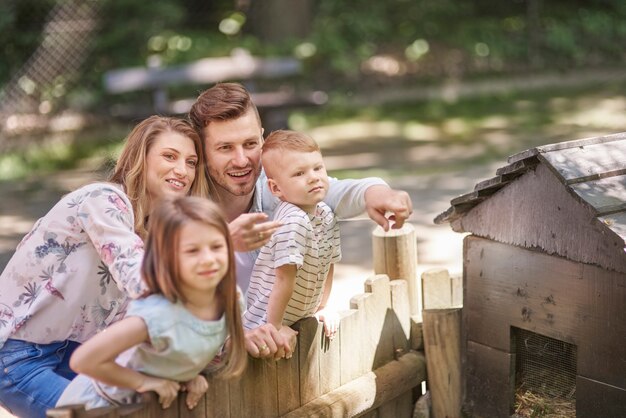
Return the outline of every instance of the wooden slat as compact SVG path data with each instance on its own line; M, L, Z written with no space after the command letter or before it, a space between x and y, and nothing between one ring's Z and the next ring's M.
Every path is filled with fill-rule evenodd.
M532 156L525 159L519 160L512 163L506 166L496 169L496 175L520 175L531 169L537 165L539 161L536 156Z
M495 349L486 345L480 344L473 341L467 341L467 361L465 374L466 393L465 408L475 416L482 417L509 417L513 411L514 391L514 356L508 352Z
M419 278L417 274L417 248L415 230L413 226L409 223L405 223L402 228L385 231L380 226L376 227L372 233L372 242L374 266L374 274L386 274L390 280L402 279L407 281L409 300L412 315L421 315L421 295L419 283Z
M578 367L580 374L619 387L626 387L626 325L626 314L623 308L626 304L626 274L607 271L596 266L586 265L534 251L526 250L480 238L467 237L465 250L466 290L464 305L464 314L467 318L466 328L468 339L504 351L511 351L510 330L512 326L577 345Z
M539 156L540 160L547 162L561 177L565 182L570 183L578 182L580 178L587 180L600 178L604 173L626 171L626 141L612 141L614 142L601 143L585 146L570 148L543 153Z
M299 351L296 347L291 359L284 360L280 360L276 363L278 379L277 385L278 397L278 407L279 415L283 415L301 406L300 393L300 368ZM294 325L294 329L298 329Z
M206 418L231 418L230 409L230 398L229 383L226 381L214 378L209 381L209 388L205 397L205 410Z
M393 341L394 353L403 353L409 350L411 323L410 308L408 290L408 283L404 280L394 280L390 282L391 300L391 304L393 315L391 319L393 326Z
M319 362L320 384L320 394L325 394L341 386L341 361L340 338L337 333L333 340L329 340L324 334L323 324L319 324L320 336L319 343L320 347ZM342 332L340 327L338 332Z
M419 385L425 378L425 360L422 354L415 352L409 352L398 359L389 363L374 371L371 371L331 392L312 401L300 408L284 416L284 418L317 417L333 417L342 418L360 416L374 409Z
M186 404L187 393L179 393L178 400L178 418L206 418L206 395L202 397L202 398L198 404L194 409L190 410L189 409Z
M364 320L364 311L361 309L362 305L362 298L352 297L351 304L352 309L341 313L342 318L340 324L339 340L341 353L345 353L342 357L340 379L342 385L347 383L361 376L365 371L361 357L361 352L359 342L362 338L363 333L367 331L363 328Z
M320 352L321 328L315 318L306 318L299 321L299 340L297 348L299 350L300 370L300 388L301 404L305 404L321 395L319 362Z
M374 370L394 359L393 336L393 328L389 322L388 318L390 316L391 299L389 283L389 278L385 275L378 275L365 281L365 289L368 294L364 301L364 305L366 322L364 325L368 330L364 338L359 342L362 346L364 356L363 360L369 370Z
M490 237L495 240L528 248L535 248L579 262L601 265L608 269L626 272L626 254L623 250L624 240L617 236L608 232L606 227L595 220L595 214L588 204L569 190L544 164L540 164L534 171L526 173L517 180L465 215L460 221L464 230L479 236Z
M428 383L432 398L433 416L449 417L460 416L461 410L461 314L460 307L455 309L425 309L423 313L424 344L427 363Z
M594 208L599 215L609 212L615 212L615 208L624 207L626 210L626 175L605 178L598 180L575 184L571 185L570 188L587 203Z

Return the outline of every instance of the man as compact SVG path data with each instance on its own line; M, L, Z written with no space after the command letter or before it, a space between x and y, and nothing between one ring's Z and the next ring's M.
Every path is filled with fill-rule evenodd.
M266 178L261 165L261 148L263 141L263 130L257 109L245 88L237 83L220 83L202 93L191 108L189 118L204 141L208 175L213 197L221 206L230 224L230 230L236 251L237 280L244 293L249 285L250 274L260 247L267 243L279 224L269 221L279 201L269 191ZM354 217L366 211L371 218L387 231L392 221L394 228L400 228L412 212L412 206L408 193L389 188L383 180L376 178L332 181L325 201L340 219ZM253 357L289 357L296 334L287 327L283 327L284 334L279 333L272 325L268 324L246 333L246 347Z

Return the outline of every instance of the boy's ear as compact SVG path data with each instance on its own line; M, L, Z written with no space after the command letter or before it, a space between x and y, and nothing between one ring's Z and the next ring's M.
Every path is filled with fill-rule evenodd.
M272 178L268 178L267 181L270 192L275 196L279 198L281 198L282 194L278 185Z

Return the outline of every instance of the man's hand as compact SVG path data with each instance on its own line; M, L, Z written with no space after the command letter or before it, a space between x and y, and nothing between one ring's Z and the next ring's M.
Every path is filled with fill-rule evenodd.
M260 248L268 242L275 231L281 226L280 222L274 221L267 221L268 216L264 213L244 213L229 223L229 230L235 251L242 252L247 252Z
M186 405L190 410L196 407L201 398L205 394L208 389L208 383L205 377L201 375L199 375L187 382L182 386L181 390L187 392L186 401Z
M246 349L251 356L257 358L279 358L286 357L287 355L291 356L292 351L291 347L292 343L289 339L285 337L285 333L280 332L271 324L265 324L254 329L245 331L245 341ZM293 339L295 339L296 332L294 331ZM275 356L280 355L280 357Z
M390 221L394 222L392 229L400 229L413 211L410 197L407 192L399 190L392 189L385 185L375 185L369 187L365 193L365 199L366 209L369 217L381 226L385 231L389 231ZM386 215L389 212L392 214L387 219Z

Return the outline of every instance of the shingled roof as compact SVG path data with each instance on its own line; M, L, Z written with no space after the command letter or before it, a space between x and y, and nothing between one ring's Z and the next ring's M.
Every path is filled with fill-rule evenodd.
M452 199L450 207L434 219L435 224L450 223L456 232L466 232L458 221L476 206L513 181L542 163L548 167L564 185L570 193L592 208L597 219L626 242L626 132L617 134L558 143L536 147L511 156L507 159L508 165L497 169L495 177L477 183L473 191Z

